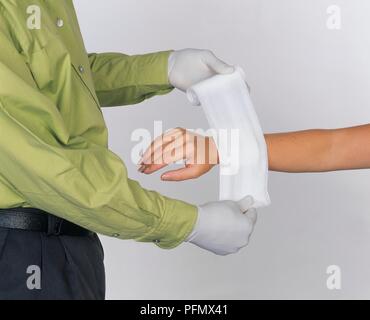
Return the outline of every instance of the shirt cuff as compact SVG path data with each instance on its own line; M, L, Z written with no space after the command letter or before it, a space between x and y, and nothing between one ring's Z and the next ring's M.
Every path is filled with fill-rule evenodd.
M139 64L137 73L140 77L142 81L138 80L137 83L144 83L148 85L153 85L160 86L164 90L170 90L174 88L169 82L168 71L168 67L169 57L173 50L147 54L141 56L141 60Z
M181 201L175 200L170 202L158 227L136 241L152 242L162 249L171 249L178 246L185 241L193 230L197 220L198 212L197 207Z

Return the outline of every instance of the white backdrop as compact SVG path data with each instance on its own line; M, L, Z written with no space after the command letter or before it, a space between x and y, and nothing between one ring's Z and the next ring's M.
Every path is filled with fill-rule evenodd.
M312 128L329 128L354 125L370 122L370 18L370 1L364 0L218 0L75 0L87 49L91 52L117 51L131 54L188 47L209 48L225 60L245 68L255 104L265 131L270 132ZM213 299L301 298L314 299L370 298L370 172L366 170L323 174L289 174L271 173L270 178L271 207L260 211L258 223L250 246L239 254L225 258L214 256L189 245L184 245L172 251L163 251L152 245L103 238L107 276L107 299ZM131 132L139 127L153 130L154 120L162 120L166 128L181 126L191 128L208 127L201 108L190 107L182 93L175 92L167 96L155 98L138 106L105 109L104 113L109 127L111 148L126 161L131 177L140 181L144 187L158 190L165 194L198 204L217 198L217 170L199 180L175 184L160 182L158 175L148 177L138 174L130 159L131 148L136 144L130 140ZM342 272L342 290L328 290L326 269L329 265L338 265ZM338 4L342 15L342 25L340 31L327 29L327 7Z

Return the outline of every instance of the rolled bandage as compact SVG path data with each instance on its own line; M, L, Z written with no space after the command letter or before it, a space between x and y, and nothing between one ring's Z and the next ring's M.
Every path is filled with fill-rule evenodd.
M227 200L240 201L247 196L253 196L255 208L266 206L270 204L270 198L268 192L268 159L265 138L252 102L249 93L244 71L238 67L234 73L229 75L217 75L199 83L188 89L187 95L190 102L196 106L202 106L210 126L218 134L214 138L219 151L220 165L220 179L219 196L220 200Z

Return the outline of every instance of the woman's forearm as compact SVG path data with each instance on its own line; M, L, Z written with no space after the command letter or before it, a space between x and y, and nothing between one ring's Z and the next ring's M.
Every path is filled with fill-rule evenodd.
M311 130L296 132L272 134L266 134L265 136L268 148L269 160L269 167L271 171L294 172L319 172L339 170L370 168L370 125L349 128L330 130Z

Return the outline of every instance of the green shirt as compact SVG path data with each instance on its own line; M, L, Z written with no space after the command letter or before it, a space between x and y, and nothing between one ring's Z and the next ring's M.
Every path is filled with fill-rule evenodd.
M181 201L170 199L155 192L143 189L138 182L129 179L125 165L119 157L108 149L108 137L101 107L134 104L155 95L168 93L173 89L168 82L167 67L169 52L164 52L133 56L117 53L87 54L84 46L72 0L0 0L0 208L19 207L37 207L96 232L109 236L146 242L154 242L163 248L172 248L183 242L193 228L197 214L196 207ZM39 29L35 27L35 10L33 5L40 9L41 24Z

